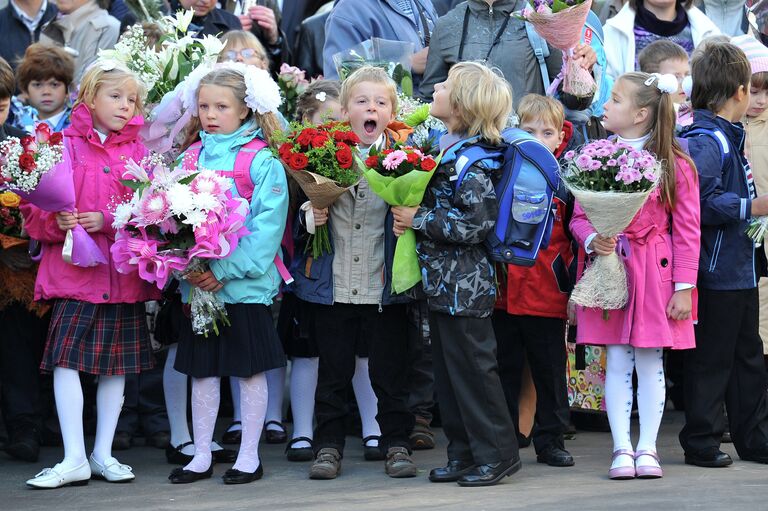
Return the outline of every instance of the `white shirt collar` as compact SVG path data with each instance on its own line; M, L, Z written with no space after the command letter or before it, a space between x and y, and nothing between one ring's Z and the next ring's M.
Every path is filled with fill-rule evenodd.
M12 0L10 0L10 4L27 28L32 32L36 30L44 15L48 5L47 0L43 0L43 1L39 10L33 18L29 16Z

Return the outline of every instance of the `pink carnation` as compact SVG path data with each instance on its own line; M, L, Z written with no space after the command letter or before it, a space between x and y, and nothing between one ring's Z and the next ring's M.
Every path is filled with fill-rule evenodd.
M150 194L143 199L140 207L141 215L145 224L149 225L158 224L164 221L170 213L170 207L168 199L164 192L156 192Z
M588 170L591 168L591 164L593 160L589 155L582 153L576 158L575 162L577 166L584 170Z

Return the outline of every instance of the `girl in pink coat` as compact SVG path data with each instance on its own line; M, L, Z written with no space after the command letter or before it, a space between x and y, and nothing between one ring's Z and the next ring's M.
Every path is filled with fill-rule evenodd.
M663 348L688 349L695 347L692 312L699 257L699 196L697 174L693 164L680 148L674 136L675 116L669 85L671 75L632 73L623 74L615 83L611 97L605 106L604 127L617 135L620 142L655 153L662 164L661 183L621 235L630 247L619 251L626 264L630 300L623 310L611 310L608 319L604 319L602 310L577 307L576 314L578 326L577 343L606 345L607 365L605 389L606 407L614 443L613 459L609 474L610 479L653 478L663 477L656 449L656 440L665 404L665 381L663 365ZM575 238L591 258L609 255L617 249L617 239L599 237L577 202L570 228ZM630 417L633 399L633 370L637 372L638 382L637 394L640 419L640 437L635 451L632 447L630 436Z
M138 138L138 131L142 123L142 87L133 74L123 69L104 70L96 63L84 76L77 101L71 115L72 124L64 133L65 159L72 167L76 196L75 212L49 213L30 205L23 206L25 226L31 237L42 242L42 258L36 282L35 299L53 300L52 315L41 370L53 372L54 390L64 447L64 459L52 468L45 469L26 483L33 488L56 488L67 485L85 485L92 476L112 482L122 482L134 479L131 467L119 463L111 454L112 442L121 407L126 374L137 373L152 367L151 353L143 302L156 298L157 292L135 274L124 275L117 272L112 263L109 249L114 240L113 220L108 204L132 191L120 183L125 164L130 158L138 161L148 153ZM62 251L66 232L79 224L86 230L107 259L107 263L91 267L79 267L63 262ZM89 460L86 456L82 425L83 401L79 372L99 375L97 395L97 427L94 450Z

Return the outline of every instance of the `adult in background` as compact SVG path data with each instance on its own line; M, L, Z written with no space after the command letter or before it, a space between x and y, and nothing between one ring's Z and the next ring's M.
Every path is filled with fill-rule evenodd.
M9 4L0 11L0 34L3 34L3 42L0 46L0 56L15 70L18 61L23 55L28 46L39 40L42 26L54 19L58 12L56 6L46 0L10 0Z
M290 45L287 39L280 29L281 21L281 11L277 0L226 0L221 2L223 9L238 16L243 30L253 33L267 50L273 71L279 69L282 63L290 61ZM283 3L290 3L296 0L291 0Z

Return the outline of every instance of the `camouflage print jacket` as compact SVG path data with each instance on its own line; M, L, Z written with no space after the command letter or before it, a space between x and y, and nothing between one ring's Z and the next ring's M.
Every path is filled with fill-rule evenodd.
M491 175L494 171L492 162L481 161L468 170L458 190L455 190L456 172L454 167L457 148L467 145L465 141L455 145L446 151L413 221L413 226L417 234L417 248L422 275L423 288L427 295L430 310L458 316L487 317L492 314L496 292L494 266L488 258L483 242L494 226L499 211Z

